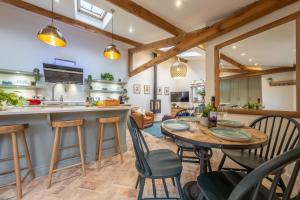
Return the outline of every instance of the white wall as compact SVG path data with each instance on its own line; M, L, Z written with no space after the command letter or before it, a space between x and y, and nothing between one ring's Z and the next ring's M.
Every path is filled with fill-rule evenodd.
M156 116L156 120L160 120L161 117L165 114L170 114L171 106L170 95L164 95L164 87L169 87L169 92L180 91L188 91L190 90L189 86L192 81L195 80L205 79L205 60L196 60L188 62L188 68L187 75L185 79L177 80L172 79L170 73L170 66L176 61L174 58L166 61L158 65L158 87L163 87L163 95L158 95L158 99L161 99L162 105L161 104L162 112ZM128 90L130 98L129 102L135 106L141 107L149 111L150 105L150 100L153 99L153 85L154 81L153 72L153 68L150 68L130 78L128 85ZM152 58L151 53L148 52L144 53L139 53L134 56L133 69L144 63ZM133 84L141 84L141 94L133 94ZM150 85L150 94L144 94L144 85Z
M272 78L274 82L275 81L280 81L295 80L295 77L296 73L294 72L287 72L283 73L279 73L267 75L263 75L261 78L262 92L262 101L265 107L265 109L272 110L294 111L296 111L296 86L294 85L280 86L270 86L269 83L268 78Z
M83 68L85 77L90 74L95 78L100 78L100 73L109 72L115 76L115 79L127 77L127 56L126 45L119 43L117 45L123 57L117 61L112 61L103 57L102 53L105 47L110 43L110 39L100 35L95 34L61 23L55 22L55 24L60 30L68 41L68 46L64 48L53 47L45 44L36 39L36 33L50 23L50 19L13 7L0 3L0 38L1 43L0 50L0 69L10 69L27 71L31 71L37 67L42 73L42 63L53 63L54 58L60 58L77 61L77 66ZM72 85L69 92L65 93L62 87L57 87L57 97L58 99L60 94L63 94L66 100L83 100L83 86L74 86L78 89L74 89ZM48 90L45 94L48 99L51 93Z

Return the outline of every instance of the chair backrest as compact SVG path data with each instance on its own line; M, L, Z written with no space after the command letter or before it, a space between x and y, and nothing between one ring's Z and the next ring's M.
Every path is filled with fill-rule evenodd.
M190 113L186 110L188 109L184 109L176 113L175 117L189 117L190 115Z
M259 154L261 157L265 157L266 159L270 159L281 154L290 150L300 145L300 124L295 120L289 117L281 116L270 115L268 116L264 116L257 119L250 124L250 127L260 130L268 135L268 141L267 145L255 150L255 154Z
M152 175L152 172L145 158L146 155L149 154L149 149L145 140L133 117L130 116L127 122L128 127L131 137L133 145L136 158L136 167L139 172L140 173L141 173L148 176Z
M258 195L261 195L260 191L264 189L265 193L268 197L268 199L272 200L276 194L276 189L284 170L287 166L292 168L292 173L288 181L286 190L284 192L282 198L283 200L287 200L291 199L293 189L298 189L297 194L293 194L297 197L293 198L296 199L300 196L299 189L295 187L295 183L300 169L300 147L295 148L278 156L266 162L251 172L244 178L239 182L230 195L228 200L254 199L252 200L263 199ZM271 186L266 189L262 187L263 179L269 175L274 175L274 179Z

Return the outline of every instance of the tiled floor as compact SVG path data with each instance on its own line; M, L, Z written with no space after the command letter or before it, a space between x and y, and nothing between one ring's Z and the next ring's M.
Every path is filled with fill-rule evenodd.
M138 192L139 191L134 188L137 176L137 173L134 166L135 158L132 147L132 145L129 134L127 137L128 150L124 156L124 162L122 165L118 156L103 162L103 167L97 172L95 163L90 163L86 165L87 173L85 177L81 177L81 171L79 167L61 171L55 175L53 184L50 189L46 189L46 177L39 177L29 182L23 187L24 191L24 200L131 200L135 200ZM149 134L145 134L145 138L151 150L152 149L167 148L171 149L175 152L177 148L173 141L169 140L155 138ZM189 181L195 180L199 171L199 165L195 164L184 163L183 171L181 179L182 186ZM14 186L13 187L0 189L0 200L15 200L15 190ZM151 181L147 181L144 193L144 197L153 197ZM221 155L218 151L214 151L214 155L212 159L212 164L213 170L215 170ZM167 180L167 184L170 194L177 195L177 191L175 187L173 187L171 180ZM165 195L161 181L157 181L156 183L158 195L164 196ZM227 166L237 166L232 162L226 161ZM297 185L300 185L300 179L297 179Z
M72 200L102 200L100 199L120 200L135 199L138 191L134 188L137 175L134 165L135 159L129 134L127 137L128 149L124 156L124 163L121 164L119 157L104 161L103 167L98 172L96 169L96 163L90 163L86 165L87 173L86 177L81 177L81 171L79 167L61 171L55 175L54 183L50 189L46 189L46 177L38 177L23 187L24 193L24 200ZM152 135L144 134L150 148L150 149L169 148L176 151L176 146L172 141L154 138ZM184 168L182 176L182 186L187 182L196 179L200 167L196 164L184 164ZM15 187L5 188L0 190L0 199L15 199ZM146 182L144 196L153 196L152 191L151 182ZM177 195L177 191L175 187L173 187L171 180L167 180L167 185L170 191L170 194ZM165 195L161 181L157 181L157 185L158 195Z

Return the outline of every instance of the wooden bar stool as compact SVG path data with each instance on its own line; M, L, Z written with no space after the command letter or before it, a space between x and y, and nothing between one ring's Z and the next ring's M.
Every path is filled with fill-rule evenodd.
M27 178L30 173L33 180L34 176L35 177L29 152L28 147L26 140L25 131L28 126L27 124L21 124L19 125L10 125L0 126L0 136L2 135L6 135L10 134L12 143L12 147L13 157L0 159L0 163L9 161L13 160L14 164L14 170L9 171L0 173L0 175L4 175L9 174L14 172L15 173L16 181L15 183L8 184L4 186L0 186L1 187L3 187L11 185L16 184L17 198L19 200L22 198L22 182ZM18 142L18 136L20 136L21 142L23 147L23 151L24 155L19 155ZM19 159L21 158L25 158L26 159L27 167L25 168L20 168L20 163ZM23 178L21 178L21 171L27 169L27 173L25 174Z
M52 127L55 128L54 134L54 140L52 148L52 154L51 159L48 176L48 188L51 186L53 173L76 166L81 165L83 174L84 177L85 175L85 167L84 154L84 150L82 134L81 128L84 122L83 118L78 120L60 121L53 121L52 123ZM60 146L61 140L62 129L65 128L69 128L67 127L72 127L76 128L77 132L78 140L78 144L70 145L71 146L62 147ZM79 147L80 153L79 155L75 155L63 158L60 160L58 160L58 152L66 149L77 148L75 147ZM81 161L81 162L76 164L58 169L57 166L59 161L70 159L76 157L80 157Z
M101 161L102 153L104 149L103 148L104 132L104 128L105 124L113 124L114 130L114 134L115 146L116 154L120 154L122 164L123 162L123 156L121 148L121 144L119 128L120 117L113 117L109 118L97 118L96 120L100 125L97 142L96 149L96 154L97 166L98 170L100 169L101 165Z

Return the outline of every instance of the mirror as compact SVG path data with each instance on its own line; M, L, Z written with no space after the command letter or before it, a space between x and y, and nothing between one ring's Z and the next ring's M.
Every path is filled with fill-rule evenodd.
M217 93L218 103L223 105L230 110L235 110L286 111L297 112L297 94L296 68L297 64L296 45L297 36L296 31L296 18L288 21L284 19L284 23L279 20L277 26L275 22L221 44L216 47L218 63L216 65Z

